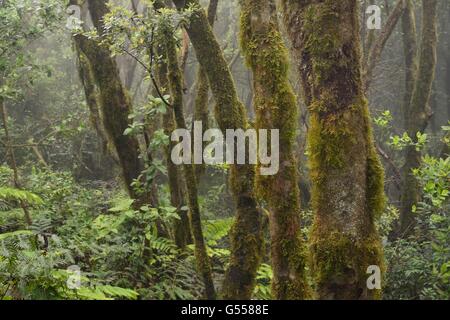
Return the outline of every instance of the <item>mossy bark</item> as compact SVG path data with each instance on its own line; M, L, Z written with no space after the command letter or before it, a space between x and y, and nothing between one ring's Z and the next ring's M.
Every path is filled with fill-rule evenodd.
M309 1L282 0L282 6L285 22L294 53L300 59L299 71L306 101L311 115L308 140L312 188L312 206L315 218L310 237L311 268L316 280L318 299L369 299L380 298L381 290L368 290L366 283L367 277L366 270L371 265L378 265L383 271L383 260L381 244L375 225L375 221L381 213L385 204L384 185L384 172L374 146L367 103L364 94L361 70L361 50L359 40L359 13L357 0L331 0Z
M194 103L194 121L201 121L203 125L203 133L209 129L209 106L208 102L209 98L209 87L208 78L205 72L204 72L200 66L197 73L196 88L196 97ZM218 0L210 0L208 8L208 20L212 28L213 27L217 12ZM205 165L196 165L196 176L199 181L203 174L205 170Z
M422 38L418 68L410 103L404 107L405 127L406 131L413 141L417 141L417 132L424 132L428 125L432 112L429 104L432 91L432 87L435 75L437 60L437 0L424 0L422 3L423 12L422 17ZM402 169L403 179L402 207L400 214L400 222L401 232L403 235L411 233L414 230L415 220L412 213L412 207L420 202L420 188L417 181L413 175L412 170L419 167L421 163L421 152L417 150L414 146L408 146L405 151L405 163ZM405 52L409 46L406 42L413 36L409 34L405 36ZM410 52L406 52L406 63L410 61ZM407 67L407 81L410 79L410 71ZM411 84L407 82L407 93L411 88Z
M257 119L256 124L257 129L278 129L280 134L279 149L279 156L280 168L277 174L273 176L257 176L258 193L267 201L270 213L271 257L274 276L272 283L272 291L274 297L281 300L294 299L299 300L311 297L305 274L305 247L301 238L300 217L300 199L298 182L297 162L295 150L298 110L296 98L288 79L288 63L287 52L279 31L274 0L241 0L241 44L247 63L253 72L254 106Z
M201 220L200 209L198 201L198 194L197 185L194 168L193 164L184 164L183 169L184 181L185 181L188 200L190 222L195 248L195 255L198 269L202 277L205 287L205 297L208 299L215 299L216 295L212 275L212 270L209 258L207 254L207 250L203 235ZM172 28L169 21L160 27L164 36L164 45L166 52L169 85L170 89L172 106L175 117L177 128L182 129L187 129L183 112L183 99L182 74L178 62L178 58L175 41Z
M263 245L262 230L262 215L257 205L254 187L255 177L255 167L251 165L232 165L231 170L231 184L236 204L236 218L231 234L231 254L230 263L225 275L222 291L222 297L226 299L250 299L254 288L257 269L260 263ZM248 125L245 107L238 98L235 86L229 69L218 42L208 21L206 13L200 6L198 0L173 0L178 9L184 9L192 5L196 8L189 24L186 28L196 53L198 61L206 74L216 103L215 110L215 117L222 131L229 129L246 129Z
M79 77L83 86L84 91L87 105L89 109L90 113L90 120L95 131L100 138L103 145L104 151L109 150L112 156L117 163L119 163L116 151L113 146L108 146L108 136L103 126L98 97L99 92L98 91L95 84L95 80L90 69L90 65L88 59L82 52L79 48L75 48L78 55L78 69Z
M112 57L108 49L100 47L94 42L81 35L76 35L75 38L77 45L89 61L90 67L97 86L99 91L98 97L101 109L103 125L108 135L109 140L117 152L124 182L131 197L137 199L141 199L142 195L137 195L131 185L133 181L138 178L141 173L142 166L139 160L139 145L137 139L133 137L124 135L124 131L128 128L130 121L128 118L132 108L130 100L121 82L116 62ZM103 30L102 23L102 18L108 11L106 4L107 1L99 1L89 0L88 4L92 20L99 33L102 34Z

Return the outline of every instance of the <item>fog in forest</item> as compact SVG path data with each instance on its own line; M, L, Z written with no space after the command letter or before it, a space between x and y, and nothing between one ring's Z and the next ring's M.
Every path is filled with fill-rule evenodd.
M2 0L0 10L0 300L215 300L345 300L448 300L450 268L450 0L350 0L332 1L258 0L69 0Z

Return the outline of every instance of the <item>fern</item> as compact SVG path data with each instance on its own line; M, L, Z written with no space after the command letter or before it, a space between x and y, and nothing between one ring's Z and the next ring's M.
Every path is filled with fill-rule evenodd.
M0 234L0 241L3 241L10 238L24 236L28 236L33 234L33 232L28 230L19 230L17 231Z
M205 237L209 246L213 246L217 245L218 241L225 237L229 232L231 228L233 222L233 218L225 218L227 219L210 220L205 222L205 232L204 230Z
M135 300L137 299L139 295L136 291L129 289L113 286L108 285L104 285L102 286L98 286L95 288L97 292L101 292L108 296L115 298L125 298L131 300Z
M17 201L23 201L31 205L41 205L43 204L43 200L38 196L30 192L14 188L6 187L0 187L0 200Z
M175 254L177 250L176 246L172 240L167 239L159 237L156 237L150 233L147 233L146 236L147 240L149 240L150 244L150 248L159 251L160 253L171 254Z

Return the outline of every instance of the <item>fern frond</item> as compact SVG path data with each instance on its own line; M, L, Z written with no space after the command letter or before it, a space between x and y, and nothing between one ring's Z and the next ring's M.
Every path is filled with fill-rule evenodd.
M29 204L34 205L42 205L43 201L40 197L33 193L26 191L8 187L0 187L0 200L19 201L23 201Z

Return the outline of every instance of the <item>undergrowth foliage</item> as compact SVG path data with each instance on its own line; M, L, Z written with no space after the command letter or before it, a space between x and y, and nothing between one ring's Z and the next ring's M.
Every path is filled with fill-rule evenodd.
M194 122L196 81L191 69L199 68L192 48L187 50L187 38L184 31L198 15L200 7L190 5L185 11L168 8L155 9L151 6L160 1L140 0L148 6L135 12L120 1L109 1L109 12L102 20L106 29L101 36L98 31L75 30L75 34L86 37L111 53L123 78L130 64L136 68L125 94L134 102L123 135L140 142L139 158L143 171L130 185L137 196L149 195L153 197L139 202L128 197L120 178L120 165L111 142L104 141L93 126L95 120L86 100L78 74L77 59L70 44L73 34L64 29L67 0L0 0L0 100L8 111L5 121L9 129L8 140L4 124L0 123L0 300L50 299L59 300L68 299L91 300L202 299L204 286L196 266L194 245L187 239L183 246L176 242L176 226L189 211L184 198L187 193L179 180L179 201L173 200L165 150L171 145L170 136L161 121L173 112L167 88L155 86L158 68L167 62L160 54L161 22L172 24L180 61L186 70L183 84L187 127ZM376 221L374 226L382 239L382 247L371 247L367 238L362 251L383 250L386 268L382 281L383 299L450 299L450 122L440 130L441 120L431 131L403 133L393 99L375 92L368 94L371 102L361 101L366 119L366 106L373 114L375 145L384 162L388 203L381 215L381 198L366 199ZM233 265L233 233L241 231L243 238L253 242L252 236L233 227L235 220L234 196L246 193L233 191L253 188L248 172L236 179L236 171L228 164L204 166L198 182L198 200L207 253L211 262L214 285L221 294L227 268ZM342 145L350 141L348 132L342 132L343 140L338 142L341 128L332 112L320 126L332 124L330 132L313 141L310 148L304 148L306 132L319 129L314 113L322 114L330 102L324 94L324 103L314 103L308 115L302 115L302 128L287 131L288 138L299 140L292 150L301 160L297 166L303 177L297 179L302 197L310 194L311 177L323 182L331 176L329 172L307 169L307 159L322 154L331 167L339 167L347 155ZM259 102L253 98L256 88L241 56L237 36L237 0L219 2L219 10L214 29L239 90L240 99L247 95L247 108ZM280 182L278 200L266 201L272 194L262 194L256 202L263 215L263 248L252 297L261 300L277 298L271 287L274 280L269 218L271 208L283 205L285 186ZM421 191L420 200L409 208L416 224L409 234L398 232L402 207L398 197L402 189L401 172L405 148L421 153L421 165L411 171ZM315 87L336 68L328 53L335 44L334 36L319 26L311 8L306 14L309 52L320 57L312 66L316 72ZM333 276L338 268L347 269L349 264L342 257L354 257L356 249L349 240L339 242L339 234L329 232L325 247L317 253L326 263L322 273ZM299 235L308 247L306 251L314 251L314 244L325 239L315 237L312 228L315 215L308 195L294 214L299 215ZM286 76L287 65L294 63L283 56L283 65L277 65L272 55L254 49L254 43L246 43L252 56L259 57L253 67L274 64L271 71ZM224 123L240 122L244 106L237 102L233 112L217 107ZM318 278L309 260L303 267L307 284L317 291ZM282 102L279 116L288 119L287 125L295 125L297 118ZM261 126L262 109L252 109L257 117L250 121L249 128ZM289 100L294 108L298 102L290 92L276 96L277 101ZM374 110L379 99L393 104L392 110ZM442 104L443 89L436 80L436 104ZM312 202L326 203L319 199L334 193L330 191L314 196ZM224 98L229 97L230 87L215 88ZM323 44L317 44L316 33L323 33L328 40ZM245 254L242 261L249 258L248 247L236 242ZM335 17L335 12L326 10L321 17ZM381 185L374 182L373 189L381 196ZM241 198L242 212L246 212L246 197ZM350 133L360 123L359 119L348 128ZM285 35L279 34L276 39L282 45ZM219 125L209 115L210 127ZM448 111L437 110L436 114L439 118ZM267 45L269 40L264 36L260 45ZM11 161L11 148L17 161ZM297 94L300 86L295 83L294 89ZM341 189L355 182L349 180ZM374 150L369 160L376 159ZM25 212L29 213L31 220L27 221ZM336 250L340 244L346 251ZM255 13L250 6L246 13ZM329 0L322 3L339 3Z

